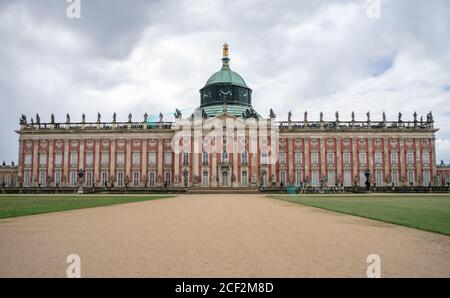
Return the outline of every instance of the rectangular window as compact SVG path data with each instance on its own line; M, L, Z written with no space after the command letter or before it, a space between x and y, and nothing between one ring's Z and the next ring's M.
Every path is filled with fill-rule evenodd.
M359 155L359 163L362 164L366 164L366 153L364 152L360 152Z
M40 154L40 165L42 166L46 166L47 164L47 154Z
M316 152L312 152L311 155L311 161L313 165L317 165L318 164L319 154Z
M171 165L172 163L172 152L166 152L165 155L165 164L167 165Z
M391 164L393 165L397 165L398 163L398 156L397 152L392 152L391 155Z
M118 171L117 174L117 186L119 187L123 187L124 185L124 175L122 171Z
M86 157L86 166L92 166L93 164L93 152L87 152Z
M327 160L329 165L333 165L334 163L334 153L328 153L327 156Z
M24 160L24 164L28 166L31 166L32 162L32 154L25 154Z
M376 151L378 152L375 152L375 164L377 165L381 165L382 163L382 153L380 151Z
M268 164L268 153L266 152L262 152L261 155L261 164L266 165Z
M347 152L343 154L343 158L345 166L346 165L350 165L350 158L351 160L350 155L350 153Z
M78 175L77 171L71 171L70 174L70 185L73 187L77 186L77 183Z
M41 170L39 173L39 183L41 187L45 187L46 185L46 178L47 180L46 172L45 170Z
M295 152L295 164L297 165L301 165L302 163L302 153L300 152Z
M155 187L155 172L149 172L149 187Z
M120 165L124 165L124 152L118 152L117 155L117 164Z
M329 171L328 174L328 179L327 184L328 182L328 187L334 187L335 185L335 175L334 171Z
M107 171L103 171L101 174L101 185L102 187L106 187L108 182L108 173Z
M365 175L365 171L362 170L361 172L360 170L359 181L360 179L359 184L360 187L364 187L365 185L366 179Z
M88 187L92 187L93 185L93 176L92 171L86 171L86 175L85 173L86 179L85 186Z
M281 165L285 165L286 163L286 154L284 153L280 153L279 156L279 161Z
M430 157L429 152L425 151L424 151L422 155L422 158L423 164L429 164Z
M347 171L344 172L344 186L347 187L351 187L352 185L352 183L351 172L347 170Z
M109 152L105 151L102 154L102 164L105 165L109 164Z
M56 166L60 166L62 165L63 155L63 154L59 152L55 154L55 164Z
M286 185L286 171L280 171L280 183L283 183L281 184Z
M77 152L72 152L70 155L70 159L72 167L73 166L77 166L78 164L78 154Z
M27 187L31 186L31 172L30 170L26 170L24 173L24 186Z
M410 185L414 185L414 172L413 170L409 170L408 173L408 184Z
M170 187L171 185L171 172L165 172L165 182L167 187Z
M378 186L382 186L382 172L380 171L376 171L376 185Z
M134 152L133 155L133 165L139 165L140 163L140 159L141 155L140 152Z
M315 169L312 173L312 178L311 185L314 187L318 187L319 185L319 172L316 170Z
M55 185L60 186L61 186L61 171L55 171L55 178L54 176Z
M295 174L295 181L296 187L300 187L302 182L302 175L301 171L296 171Z
M428 185L429 187L430 181L430 172L427 170L423 172L423 185L427 187Z
M391 174L392 178L391 176L391 182L394 186L398 186L398 172L397 170L393 170Z
M150 152L149 154L148 161L150 165L156 165L156 152Z
M139 171L134 171L133 174L133 186L135 187L139 187L139 182L140 176Z
M248 153L245 151L243 151L241 157L241 162L243 165L247 165L248 163Z
M408 152L407 155L407 163L409 164L413 164L414 162L414 157L413 152Z
M183 164L184 166L188 166L189 164L189 153L183 153Z

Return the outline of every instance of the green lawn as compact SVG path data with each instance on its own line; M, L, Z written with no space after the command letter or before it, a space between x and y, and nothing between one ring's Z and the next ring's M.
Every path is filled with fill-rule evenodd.
M274 195L269 197L314 207L363 217L405 226L438 233L450 235L450 195L428 195L414 194L412 195L332 195L328 196L314 195L305 195L299 196L292 195L278 196Z
M119 204L152 200L172 197L170 196L125 196L106 196L86 195L72 196L50 195L38 195L40 196L27 195L19 196L9 195L7 196L0 196L0 218L6 218L45 213L95 207Z

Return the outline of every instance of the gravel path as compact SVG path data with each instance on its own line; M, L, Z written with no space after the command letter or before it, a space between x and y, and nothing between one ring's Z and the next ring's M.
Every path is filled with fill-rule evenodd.
M261 195L184 195L176 198L8 219L0 221L0 277L64 277L68 265L65 261L69 254L78 254L81 258L82 277L328 277L365 277L367 266L366 259L369 254L377 253L381 256L382 277L433 277L450 277L450 237L307 207L265 197Z

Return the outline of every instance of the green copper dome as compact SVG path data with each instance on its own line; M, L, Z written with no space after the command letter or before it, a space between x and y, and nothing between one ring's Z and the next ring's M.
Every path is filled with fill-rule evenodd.
M208 80L206 84L206 86L208 86L214 84L228 84L235 85L248 88L243 78L237 73L228 68L223 67L221 70L213 74Z

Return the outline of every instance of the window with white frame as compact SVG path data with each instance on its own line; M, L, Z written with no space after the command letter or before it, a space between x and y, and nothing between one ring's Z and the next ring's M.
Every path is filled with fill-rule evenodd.
M54 176L55 185L61 186L61 171L55 171L55 178Z
M123 187L124 185L124 172L122 171L118 171L117 174L117 186L119 187Z
M41 170L39 173L39 182L42 187L46 186L46 181L47 175L46 177L46 172L45 170Z
M188 166L189 164L189 153L183 153L183 164L184 166Z
M281 184L286 185L286 171L282 170L281 172L280 170L280 183L283 183Z
M334 153L329 152L327 155L327 161L329 165L333 165L334 163Z
M300 152L295 152L295 164L297 165L301 165L302 163L302 153Z
M165 171L165 182L168 188L169 187L171 186L171 172L167 171L166 173Z
M414 183L414 171L412 170L408 170L408 183L409 185L413 185Z
M85 185L87 187L92 187L93 185L93 175L92 171L86 171L86 175L84 176L86 176Z
M382 153L380 151L376 151L375 154L375 164L377 165L381 165L382 163Z
M24 164L28 166L31 166L32 162L32 154L25 154L24 160Z
M103 165L107 165L109 162L109 152L105 151L103 152L102 153L102 163Z
M382 171L378 170L377 172L376 170L376 185L378 186L382 186Z
M366 164L366 152L360 152L359 155L359 163L362 164Z
M398 171L396 170L392 170L391 175L391 183L395 184L394 185L394 186L398 186Z
M78 164L78 152L71 152L70 157L70 161L72 166L77 166Z
M25 170L24 175L24 186L27 187L31 186L31 171L29 170Z
M172 152L165 152L165 164L167 165L171 165L172 163Z
M248 163L248 155L247 151L244 150L241 155L241 162L243 165L247 165Z
M101 176L101 184L102 186L106 186L108 182L108 172L106 171L102 171Z
M261 155L261 164L264 164L262 165L268 164L268 153L266 152L262 152Z
M335 184L335 172L333 171L329 171L328 174L328 180L327 182L329 187L333 187Z
M428 151L424 151L422 154L422 158L423 164L429 164L430 162L430 156Z
M40 165L42 166L46 166L47 164L47 154L43 153L41 154L40 155Z
M359 174L359 186L364 186L366 181L365 172L364 170L361 170Z
M202 164L204 165L208 165L209 161L209 156L207 152L205 150L202 154Z
M279 154L279 161L281 165L285 165L286 163L286 153L283 152Z
M423 185L425 186L429 186L430 182L430 172L429 170L425 170L423 173Z
M317 165L318 164L319 156L318 152L312 152L311 155L311 162L313 165Z
M229 156L226 150L224 150L222 154L222 162L228 162L229 160L228 158Z
M57 152L55 155L55 164L56 166L60 166L62 165L63 155L61 152Z
M140 178L140 174L139 171L133 171L133 187L139 187Z
M351 157L349 152L345 152L344 154L343 152L343 160L345 165L350 165L350 161Z
M445 178L446 183L450 183L450 173L446 173Z
M397 165L398 163L398 156L397 152L391 152L391 165Z
M295 173L295 183L296 187L300 187L302 182L302 175L301 171L297 170Z
M156 163L156 152L149 152L148 157L148 163L151 165L155 165Z
M208 187L209 183L209 178L208 171L203 171L202 178L202 186L204 187Z
M242 174L241 178L241 182L243 187L247 187L248 185L248 175L247 171L243 171Z
M124 153L125 152L118 152L117 155L117 164L120 165L124 165L125 160Z
M86 166L92 166L93 164L93 152L87 152L86 157Z
M155 187L155 172L151 171L150 173L149 171L149 187Z
M133 161L132 159L133 165L139 165L140 163L141 156L140 152L134 152L133 155Z
M407 154L407 163L409 164L413 164L414 162L414 155L412 151L408 151Z
M77 183L78 175L77 171L71 171L70 174L70 185L73 187L77 186Z
M319 185L319 172L316 170L315 169L312 173L312 177L311 184L313 187L318 187Z
M352 186L352 182L351 173L349 170L346 170L344 173L344 186L346 187L350 187Z

